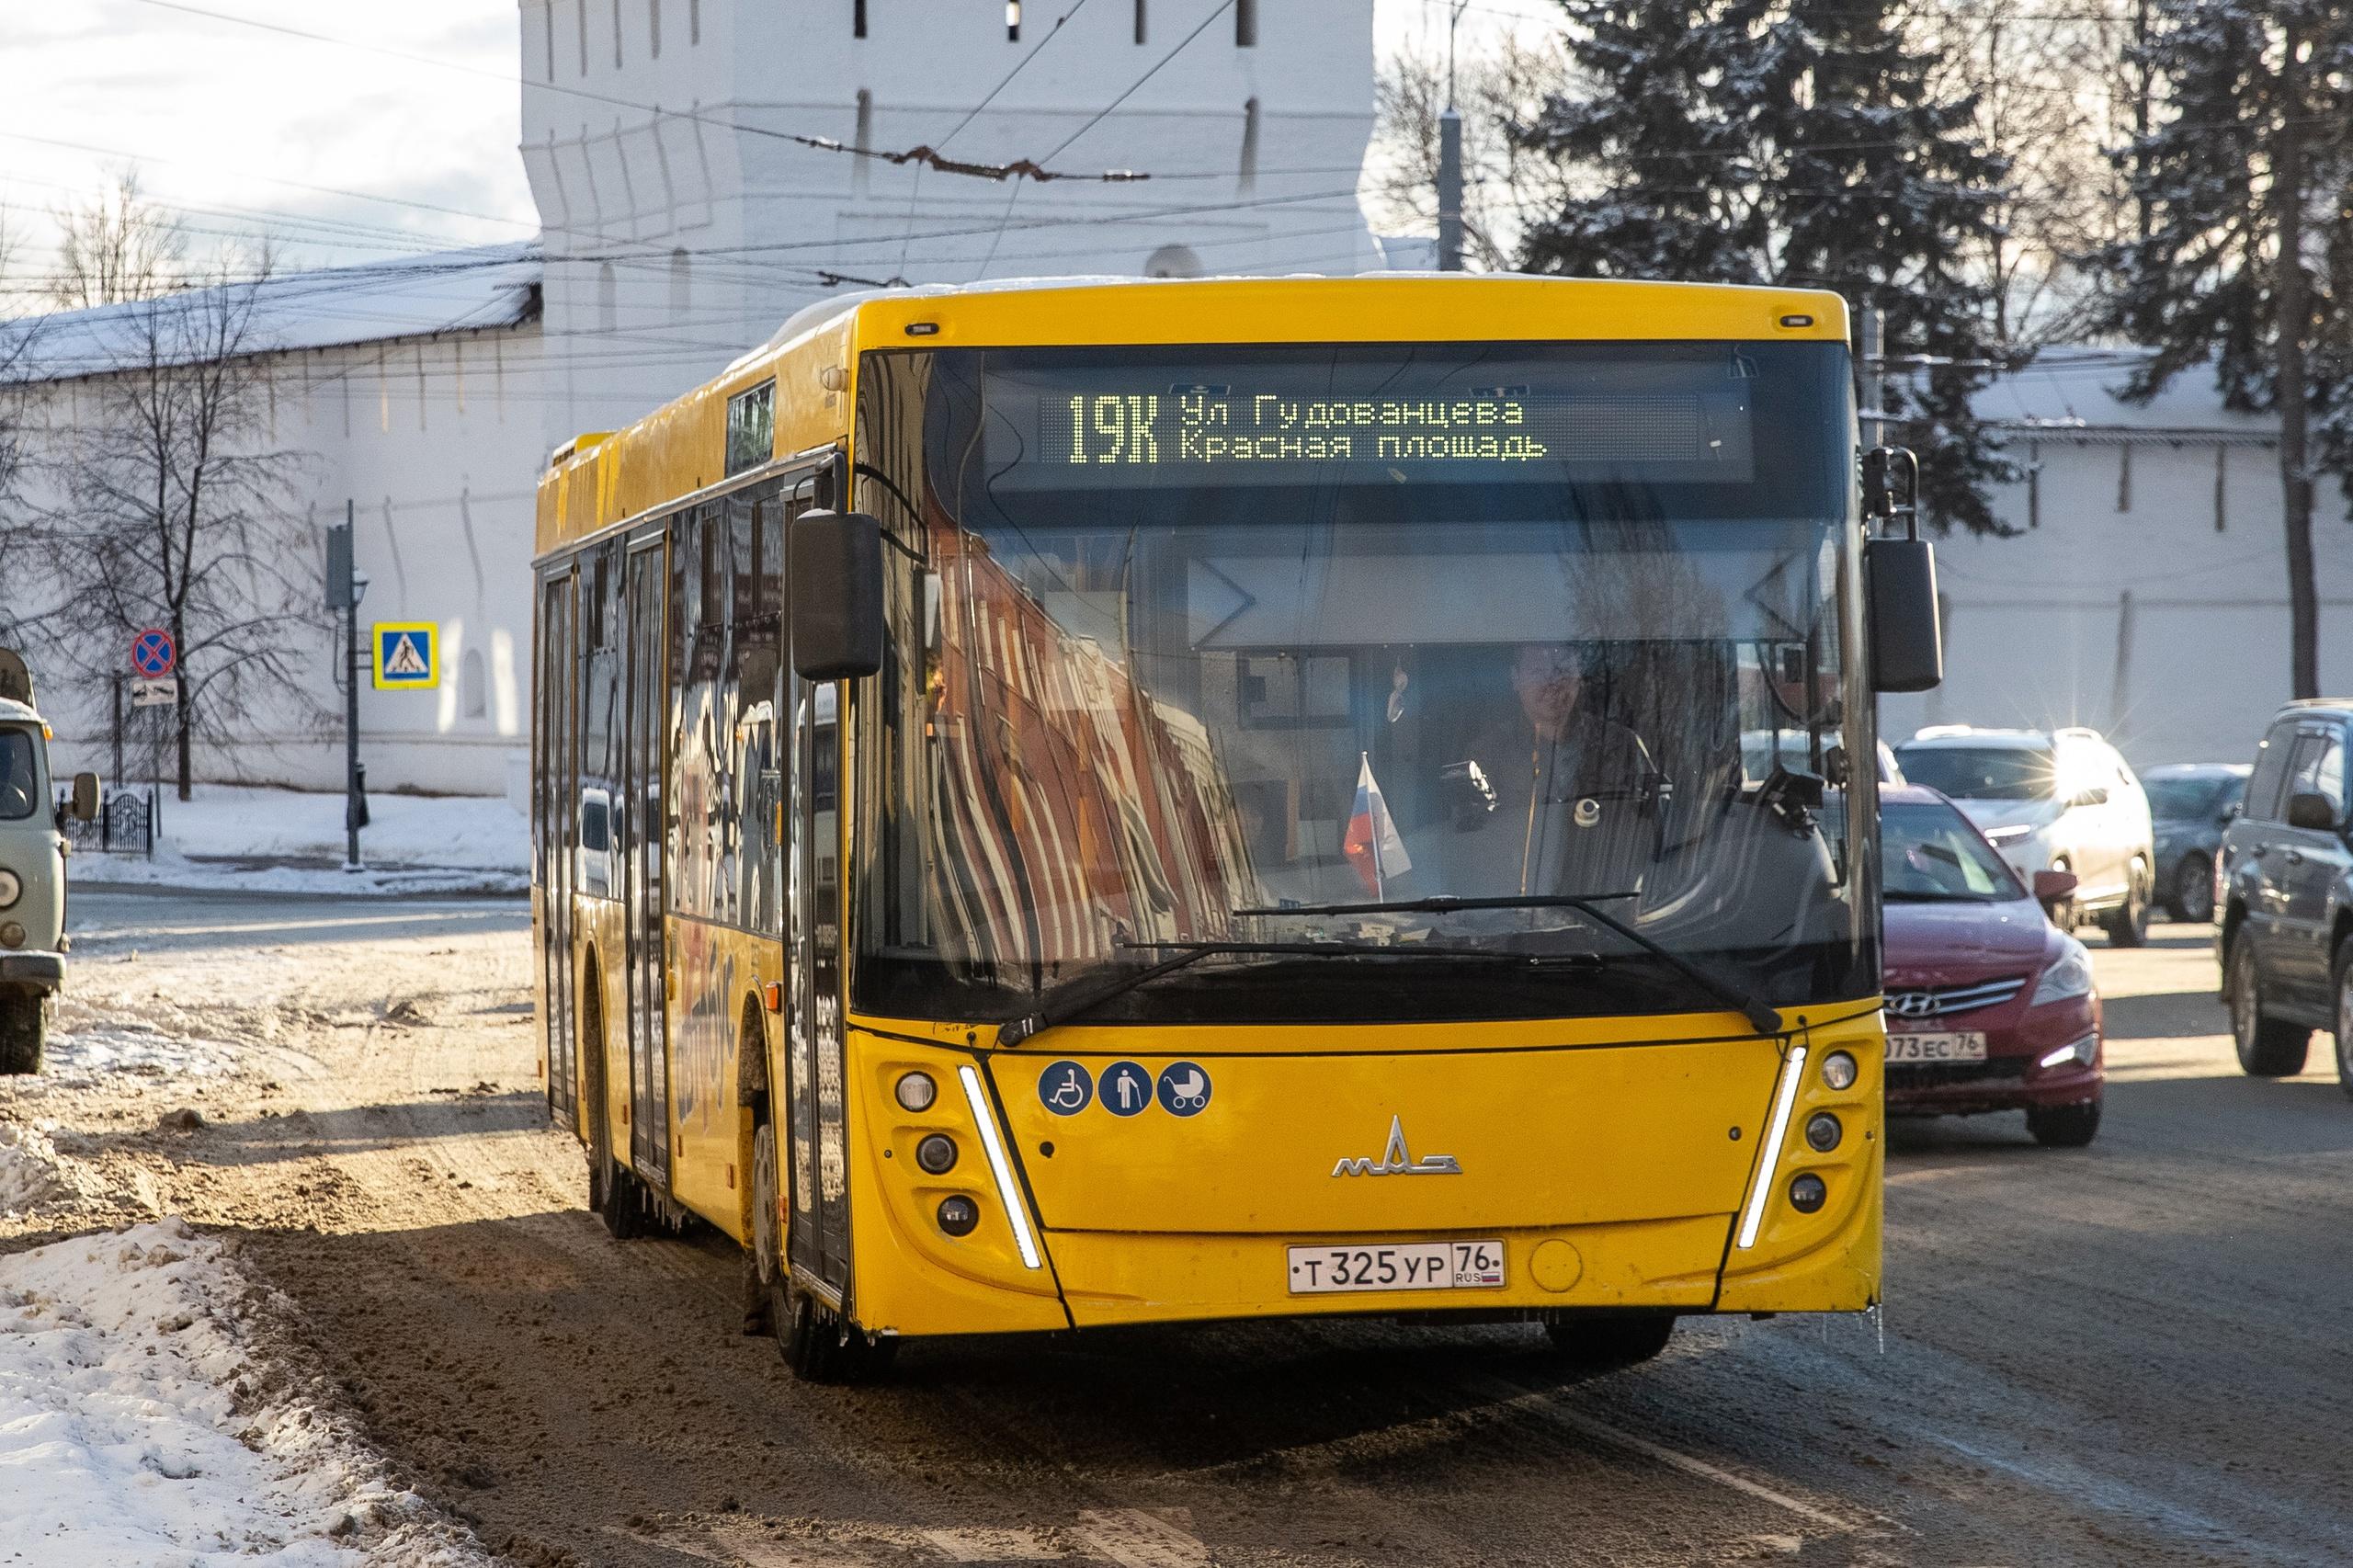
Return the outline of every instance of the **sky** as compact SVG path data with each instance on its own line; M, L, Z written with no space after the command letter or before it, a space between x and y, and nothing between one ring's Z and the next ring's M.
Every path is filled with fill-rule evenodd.
M39 307L29 297L51 269L54 209L95 195L117 170L135 166L147 197L177 210L198 249L264 223L289 244L290 262L327 266L420 250L530 238L538 228L516 148L518 110L516 0L400 0L399 5L323 5L312 0L8 0L0 5L0 221L17 248L13 290L0 293L0 314ZM1442 48L1450 0L1375 0L1379 49ZM1465 0L1459 41L1467 50L1555 11L1549 0ZM256 22L369 45L360 49L274 33ZM993 4L995 0L928 0L931 4Z

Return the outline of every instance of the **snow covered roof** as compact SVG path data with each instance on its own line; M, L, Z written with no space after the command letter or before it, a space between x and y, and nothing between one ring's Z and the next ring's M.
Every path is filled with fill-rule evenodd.
M183 301L250 287L256 293L244 352L265 353L334 347L447 332L516 325L538 314L542 270L540 246L532 242L419 255L345 267L281 275L253 285L233 284L165 298ZM38 382L100 374L146 358L152 301L105 306L0 323L0 365L9 365L8 381ZM9 364L19 344L25 347L23 357Z
M2277 416L2233 412L2223 407L2210 368L2187 369L2148 403L2126 403L2115 393L2149 353L2143 349L2060 346L2044 349L2024 369L1997 376L1974 400L1977 415L2014 433L2029 436L2047 431L2054 438L2162 440L2171 437L2249 443L2277 440L2279 430Z

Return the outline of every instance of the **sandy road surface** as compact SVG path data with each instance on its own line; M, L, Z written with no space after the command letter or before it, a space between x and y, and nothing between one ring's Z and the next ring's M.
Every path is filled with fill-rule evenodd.
M2150 950L2097 953L2113 1032L2108 1126L2090 1151L2039 1151L2012 1117L1899 1129L1893 1142L1886 1335L1865 1320L1697 1323L1653 1366L1575 1381L1547 1358L1535 1329L1276 1325L909 1347L889 1385L845 1392L794 1384L768 1342L739 1336L738 1259L710 1242L611 1242L583 1207L579 1154L543 1125L533 1066L524 918L512 903L407 903L78 895L75 1028L155 1027L240 1048L214 1074L0 1088L0 1114L47 1118L84 1176L85 1202L45 1228L115 1221L158 1207L242 1236L245 1260L299 1302L310 1344L405 1475L519 1563L819 1565L1041 1561L1125 1565L1793 1561L1806 1563L2316 1562L2353 1561L2353 1108L2325 1074L2325 1037L2301 1080L2249 1082L2232 1062L2203 931L2158 926ZM186 1105L205 1115L200 1131L157 1131L158 1114Z

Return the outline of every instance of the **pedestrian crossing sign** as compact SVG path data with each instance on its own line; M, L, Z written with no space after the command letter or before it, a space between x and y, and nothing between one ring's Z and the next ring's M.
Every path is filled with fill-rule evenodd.
M438 623L375 623L372 628L373 685L376 689L432 689L438 686Z

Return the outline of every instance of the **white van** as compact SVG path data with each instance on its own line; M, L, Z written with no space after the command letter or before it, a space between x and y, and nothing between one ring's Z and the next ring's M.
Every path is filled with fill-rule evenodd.
M64 978L65 842L52 796L47 753L48 730L33 703L32 682L22 659L11 650L0 649L0 1074L27 1074L40 1071L48 1022ZM69 812L87 821L97 814L99 788L97 774L85 773L74 778Z

